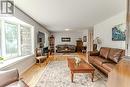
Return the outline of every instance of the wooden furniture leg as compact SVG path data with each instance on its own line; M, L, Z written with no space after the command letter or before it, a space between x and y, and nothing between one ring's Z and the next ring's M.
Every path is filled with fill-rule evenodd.
M71 82L73 82L73 78L74 74L75 73L71 72Z
M91 77L93 83L94 75L94 70L92 73L92 79Z
M42 67L41 63L41 59L39 59L40 68L41 67Z

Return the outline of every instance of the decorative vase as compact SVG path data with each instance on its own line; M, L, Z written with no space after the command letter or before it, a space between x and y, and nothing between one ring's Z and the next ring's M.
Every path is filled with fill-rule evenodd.
M75 58L75 62L76 66L79 66L80 64L80 60L81 62L80 58L76 57Z

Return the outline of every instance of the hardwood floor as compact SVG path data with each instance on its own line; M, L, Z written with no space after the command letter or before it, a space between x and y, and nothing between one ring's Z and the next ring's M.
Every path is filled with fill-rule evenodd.
M128 58L126 57L125 59L121 60L111 72L110 72L107 84L107 87L130 87L130 60L128 56ZM121 84L118 84L119 83Z
M45 61L43 61L45 62L41 64L41 67L39 64L35 64L29 69L21 75L21 79L22 77L23 79L29 86L30 87L34 87L37 82L41 76L42 74L42 73L49 62L56 61L65 61L68 56L69 55L54 54L56 55L52 55ZM83 59L87 60L86 55L82 53L76 53L75 55L79 56L82 60Z

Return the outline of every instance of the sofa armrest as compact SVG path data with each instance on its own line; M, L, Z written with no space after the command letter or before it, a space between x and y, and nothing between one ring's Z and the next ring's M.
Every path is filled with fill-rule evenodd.
M20 76L19 80L23 80L22 76L21 78Z
M19 80L19 74L17 69L11 69L13 70L4 71L0 71L0 87L2 87L11 83Z
M88 54L90 56L99 56L99 51L89 51Z
M103 61L102 64L107 63L114 63L111 61Z
M29 87L23 80L19 80L19 84L17 84L21 87Z

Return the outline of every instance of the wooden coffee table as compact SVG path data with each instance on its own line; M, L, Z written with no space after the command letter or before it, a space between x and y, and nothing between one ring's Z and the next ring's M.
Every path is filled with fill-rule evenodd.
M74 73L91 73L92 74L92 78L91 79L93 83L94 73L95 69L89 64L85 62L81 62L78 66L75 64L75 60L71 58L67 58L68 64L69 69L70 67L71 75L71 81L73 82Z

